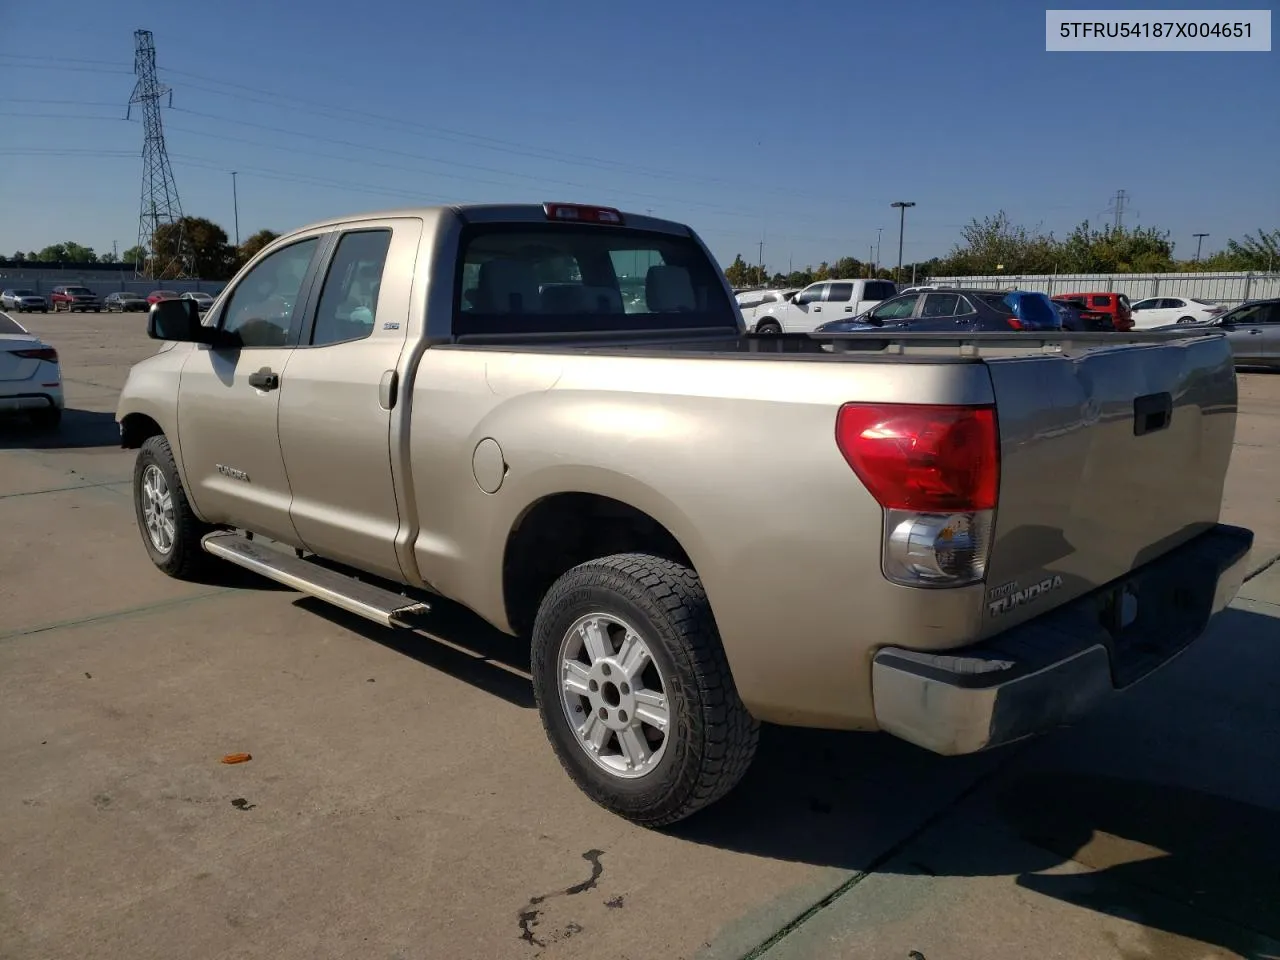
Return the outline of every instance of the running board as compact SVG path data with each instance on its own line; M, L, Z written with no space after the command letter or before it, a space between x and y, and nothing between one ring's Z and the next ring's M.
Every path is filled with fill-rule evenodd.
M392 591L357 579L309 560L286 554L235 532L215 532L203 536L202 545L206 552L350 612L389 627L410 626L414 619L429 612L429 605Z

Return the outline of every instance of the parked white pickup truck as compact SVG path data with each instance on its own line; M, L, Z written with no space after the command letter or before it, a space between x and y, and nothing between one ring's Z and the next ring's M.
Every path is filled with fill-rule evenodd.
M428 622L433 595L455 599L531 648L533 687L547 736L568 774L597 802L642 824L669 824L712 802L737 784L755 752L759 722L887 731L942 754L976 751L1047 730L1148 673L1187 646L1237 593L1252 533L1217 523L1237 414L1231 346L1219 331L1128 334L846 334L820 338L748 337L721 271L689 227L601 207L549 204L414 209L320 222L275 240L241 270L202 318L194 301L165 299L151 309L148 332L164 346L132 369L117 407L123 446L138 448L133 493L142 542L157 568L178 578L227 560L390 627Z
M816 281L793 295L742 306L744 318L748 330L760 333L804 333L814 331L818 326L831 320L850 319L866 312L883 300L894 297L896 288L890 280L849 280Z

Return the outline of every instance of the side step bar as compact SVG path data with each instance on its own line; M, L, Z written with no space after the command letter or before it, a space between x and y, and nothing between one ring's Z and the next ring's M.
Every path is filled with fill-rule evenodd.
M212 532L202 539L203 550L213 555L355 614L389 627L410 626L414 619L429 612L429 605L331 569L309 560L289 555L234 532Z

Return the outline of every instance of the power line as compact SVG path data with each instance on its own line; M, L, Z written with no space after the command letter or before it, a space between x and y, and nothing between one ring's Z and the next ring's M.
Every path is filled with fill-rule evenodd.
M766 184L755 184L715 177L704 177L639 165L629 162L555 150L456 129L425 124L354 108L342 107L167 67L162 70L166 77L188 78L245 92L236 94L183 80L183 87L227 97L324 117L374 126L391 127L402 133L406 131L475 147L553 162L682 182L737 186L782 197L799 197L825 203L829 197L782 189ZM29 61L24 67L49 68L43 57L0 54L0 56ZM60 58L58 64L116 65L114 61ZM303 106L284 106L275 100Z

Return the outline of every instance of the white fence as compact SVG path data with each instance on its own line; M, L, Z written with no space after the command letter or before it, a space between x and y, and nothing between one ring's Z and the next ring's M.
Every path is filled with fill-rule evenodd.
M1193 297L1231 305L1250 300L1280 297L1280 273L1231 272L1216 273L1110 274L1064 274L1027 276L1003 275L976 277L930 277L927 283L965 288L1008 289L1026 290L1054 295L1078 292L1113 292L1123 294L1132 302L1154 296Z

